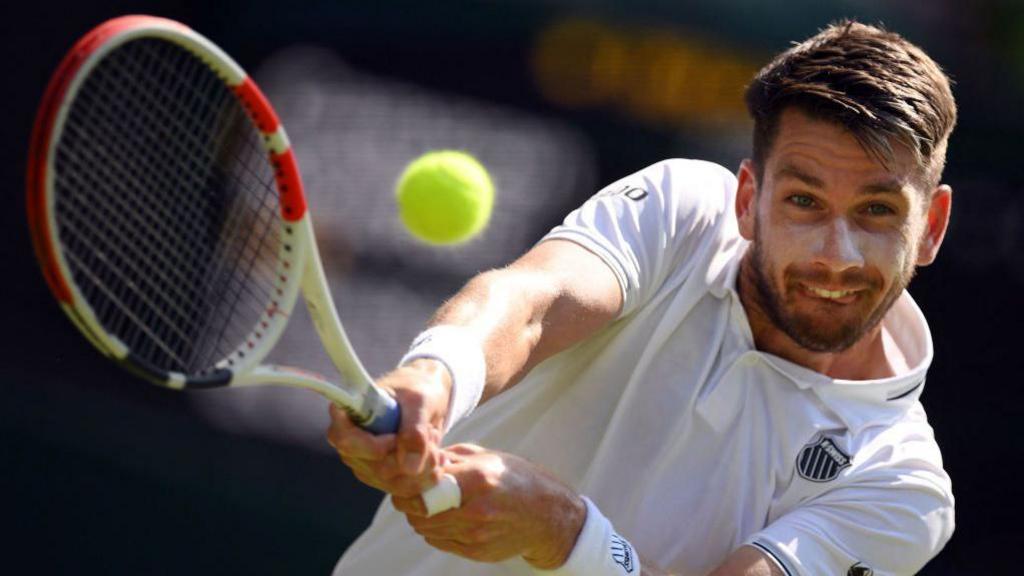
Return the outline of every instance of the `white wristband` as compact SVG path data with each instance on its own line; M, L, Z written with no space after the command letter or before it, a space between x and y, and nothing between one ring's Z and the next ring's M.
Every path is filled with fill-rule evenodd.
M436 360L445 365L451 377L452 382L449 405L444 428L446 433L459 421L469 415L479 403L486 379L486 361L480 341L467 328L449 325L439 325L428 329L415 338L408 352L401 360L399 365L403 365L416 359L427 358Z
M630 575L639 576L641 571L639 558L633 546L624 538L616 533L611 523L588 497L583 496L587 509L587 517L573 549L565 563L560 567L553 570L542 570L534 569L534 574L548 576L625 576Z

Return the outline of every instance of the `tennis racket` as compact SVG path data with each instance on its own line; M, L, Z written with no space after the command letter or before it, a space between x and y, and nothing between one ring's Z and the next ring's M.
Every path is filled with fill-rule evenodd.
M360 426L377 434L395 432L401 419L397 402L375 385L354 352L339 319L326 282L296 161L284 129L264 95L238 64L214 44L181 23L149 16L124 16L103 23L81 38L64 58L49 83L34 125L28 171L28 217L35 250L49 288L73 323L100 352L148 381L178 390L275 384L314 390L345 409ZM301 290L323 345L342 377L341 387L308 370L262 363L283 332ZM430 494L435 510L458 506L458 488L441 484Z

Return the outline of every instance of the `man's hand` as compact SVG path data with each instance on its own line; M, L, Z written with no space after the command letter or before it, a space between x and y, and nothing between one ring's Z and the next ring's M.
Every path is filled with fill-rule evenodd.
M331 424L327 434L328 441L338 452L345 464L349 466L360 481L388 493L408 497L415 497L438 482L442 473L443 455L440 448L449 401L451 382L447 369L441 363L428 359L419 359L397 369L378 379L377 384L394 396L401 409L401 421L398 433L376 436L357 427L340 408L331 405Z
M555 568L563 564L572 550L586 517L586 506L581 497L549 473L527 461L512 455L488 450L469 444L460 444L444 449L445 471L457 479L462 491L462 504L460 508L443 512L427 519L423 501L417 496L392 495L392 501L396 509L406 514L409 524L433 547L477 561L494 562L520 555L534 567L545 569Z

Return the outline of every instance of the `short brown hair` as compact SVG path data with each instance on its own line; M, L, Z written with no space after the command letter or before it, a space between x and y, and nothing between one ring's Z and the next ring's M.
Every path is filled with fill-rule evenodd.
M777 56L756 75L744 94L747 106L754 121L753 158L758 177L762 178L765 159L774 141L781 112L788 107L796 107L814 117L839 123L855 136L867 152L889 167L893 159L892 140L900 142L912 151L928 187L937 185L944 167L947 143L956 121L956 106L947 77L939 66L919 48L894 32L852 21L842 21L831 25L814 36Z

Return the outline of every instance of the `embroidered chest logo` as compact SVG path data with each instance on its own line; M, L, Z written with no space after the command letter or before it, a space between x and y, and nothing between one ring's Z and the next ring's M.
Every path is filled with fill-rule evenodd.
M611 537L611 544L610 548L612 559L625 570L626 573L632 574L635 566L634 559L634 552L631 545L617 534L613 533Z
M873 570L866 566L864 566L859 562L849 568L847 576L873 576L874 574Z
M815 482L827 482L835 479L844 468L850 466L850 457L837 447L831 438L823 437L816 442L807 445L800 451L796 462L799 475L805 479Z

